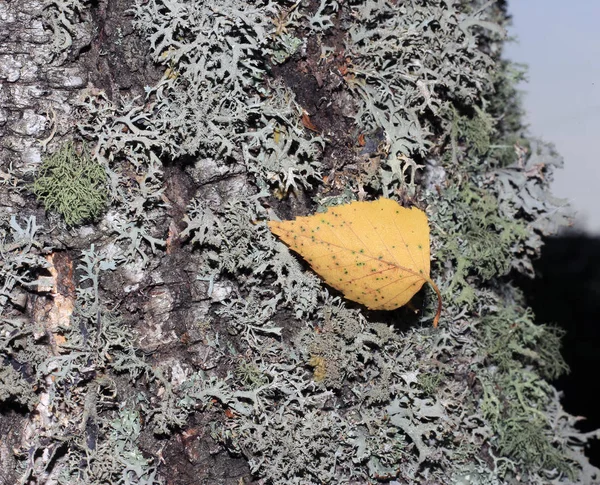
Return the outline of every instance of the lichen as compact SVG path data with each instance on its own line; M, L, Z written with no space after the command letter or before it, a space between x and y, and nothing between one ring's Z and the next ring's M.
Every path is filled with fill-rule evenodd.
M76 302L68 321L44 333L25 317L16 292L33 286L45 264L34 218L5 224L0 271L2 318L0 357L12 365L0 373L0 398L38 409L47 419L20 454L27 480L55 479L59 483L161 483L160 471L165 464L141 454L139 442L144 430L163 440L185 428L192 414L206 413L211 435L233 454L246 458L253 476L267 484L375 483L393 480L409 483L591 483L600 474L584 457L583 446L598 433L579 433L550 382L567 369L560 357L560 331L535 323L519 292L507 281L513 271L529 274L543 236L562 222L558 202L547 193L553 170L561 162L549 146L528 138L523 130L511 64L500 59L506 13L501 5L480 0L403 2L379 0L296 2L270 0L198 2L147 0L133 5L134 24L164 76L140 98L113 99L89 86L77 105L78 132L93 146L90 162L103 173L110 206L99 226L110 243L85 248L78 258ZM439 328L429 328L436 306L426 291L413 307L382 315L346 301L324 285L270 233L265 221L381 194L424 207L431 225L432 273L445 298ZM123 320L101 279L138 260L143 269L168 261L163 248L187 258L190 286L203 285L204 323L190 329L218 364L207 366L176 357L147 364L136 347L135 333ZM316 64L340 81L331 94L347 101L343 115L354 120L357 146L346 147L353 169L330 158L331 133L311 133L292 89L274 75L273 62L285 69L298 60L297 69ZM196 188L181 219L169 220L175 212L167 194L166 165L183 167ZM324 176L342 182L325 191L320 180ZM42 334L59 340L54 347L40 340Z

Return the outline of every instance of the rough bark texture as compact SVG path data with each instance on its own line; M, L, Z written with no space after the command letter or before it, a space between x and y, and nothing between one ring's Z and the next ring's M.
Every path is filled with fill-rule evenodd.
M0 202L3 221L10 215L34 214L41 225L53 225L26 187L45 153L53 152L74 134L76 101L85 88L102 91L110 98L144 96L144 86L155 84L161 73L149 58L147 43L132 29L131 1L101 1L74 15L79 21L71 33L73 45L65 52L53 45L54 34L44 21L44 2L19 0L0 3L0 145L1 175L7 183L0 185ZM211 361L211 350L197 341L201 337L190 335L188 328L208 315L208 303L194 286L187 255L174 245L169 253L156 260L146 274L128 274L139 287L138 291L126 293L123 286L129 283L121 274L111 274L103 281L102 290L110 301L117 302L123 311L124 325L138 328L140 349L149 353L149 361L186 362L207 369L217 365ZM170 438L157 438L146 432L140 438L140 449L149 457L160 456L164 468L161 473L169 484L252 482L246 461L231 456L209 436L206 424L217 416L201 413L191 419ZM50 243L56 273L58 295L29 293L23 296L26 313L33 321L43 322L48 327L48 315L60 296L75 301L74 287L76 280L72 258L91 243L106 240L100 231L63 233L64 227L54 229ZM11 402L2 405L0 416L0 484L21 483L24 469L17 456L28 451L30 437L38 432L41 410L32 412ZM165 225L180 224L186 207L196 190L220 193L225 200L235 179L224 180L219 174L202 174L203 180L193 181L177 163L165 167L166 196L172 203ZM37 469L37 483L44 483L53 476L53 460L45 460L48 470L44 473ZM133 391L126 381L116 383L119 396L126 396ZM19 183L22 190L14 190L12 171L26 175Z
M564 371L557 332L535 324L520 295L506 279L511 271L528 272L556 206L546 192L556 154L523 138L514 88L499 57L505 6L476 1L448 2L226 1L0 1L0 221L2 229L0 279L0 484L188 484L455 483L516 483L519 475L534 483L574 483L598 476L581 451L590 434L578 433L548 380ZM290 218L351 200L383 196L427 208L432 232L433 271L446 300L439 328L433 333L426 327L436 309L431 295L420 296L418 307L385 313L368 311L327 289L265 228L268 217ZM40 165L74 138L83 162L102 165L110 200L100 217L70 228L55 210L46 211L30 190Z

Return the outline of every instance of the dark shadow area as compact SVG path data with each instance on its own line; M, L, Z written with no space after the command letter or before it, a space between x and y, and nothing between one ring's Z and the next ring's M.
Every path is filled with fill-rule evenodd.
M563 341L563 355L570 368L570 373L559 378L555 383L556 387L565 393L562 401L564 408L572 415L586 417L579 423L578 428L583 431L591 431L600 427L600 416L596 400L600 392L600 380L597 373L600 366L600 239L580 234L570 234L559 237L547 238L541 257L535 264L536 279L519 282L529 303L533 309L538 323L556 324L566 331ZM600 440L593 440L586 452L593 466L600 466Z

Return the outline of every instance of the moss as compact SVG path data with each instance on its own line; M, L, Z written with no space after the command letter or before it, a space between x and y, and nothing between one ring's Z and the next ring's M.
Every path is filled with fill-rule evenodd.
M257 389L268 384L268 379L265 374L261 372L259 368L254 364L250 362L241 361L235 369L235 376L242 386L252 389Z
M108 196L106 172L102 166L91 159L90 154L84 146L79 154L72 143L66 143L59 150L43 161L33 184L32 191L40 202L42 202L46 209L58 212L69 226L74 226L88 221L92 221L99 216L107 204Z
M561 343L562 331L555 327L535 324L532 312L513 305L505 307L498 313L485 316L480 327L480 342L488 359L502 371L506 371L517 366L525 365L534 363L542 376L549 379L556 379L569 370L561 354Z
M554 396L550 385L546 379L556 379L568 369L560 353L560 333L554 328L535 324L530 311L513 304L485 316L479 325L478 340L481 346L481 354L490 366L479 375L483 390L481 405L482 413L490 422L495 433L494 442L501 454L521 462L524 468L531 471L541 469L555 469L572 476L573 470L567 452L560 441L556 440L552 418L546 411ZM515 293L514 297L519 298L519 294Z
M490 115L477 106L474 106L471 114L467 115L460 114L456 108L452 106L448 115L452 120L451 135L453 147L457 147L459 143L471 150L474 155L478 157L483 155L490 149L491 139L494 129L494 121Z
M444 378L444 374L438 371L420 375L418 382L420 386L423 391L427 396L431 396L435 395L435 392L442 382Z
M468 179L462 184L457 186L453 185L443 192L432 217L434 222L433 231L442 243L437 253L437 258L441 261L454 261L454 271L449 285L446 290L446 295L454 295L456 302L472 304L477 296L468 280L470 276L476 275L485 281L505 275L511 270L517 255L520 255L523 242L529 234L524 221L510 220L500 214L498 201L492 193L481 189ZM443 232L438 232L441 226Z

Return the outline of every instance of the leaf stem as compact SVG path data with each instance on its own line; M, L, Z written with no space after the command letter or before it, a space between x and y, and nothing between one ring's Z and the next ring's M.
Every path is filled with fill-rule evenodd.
M435 291L437 295L438 299L438 305L436 314L434 318L433 325L434 328L437 328L442 309L442 296L440 291L436 284L432 281L434 280L429 279L428 282Z

